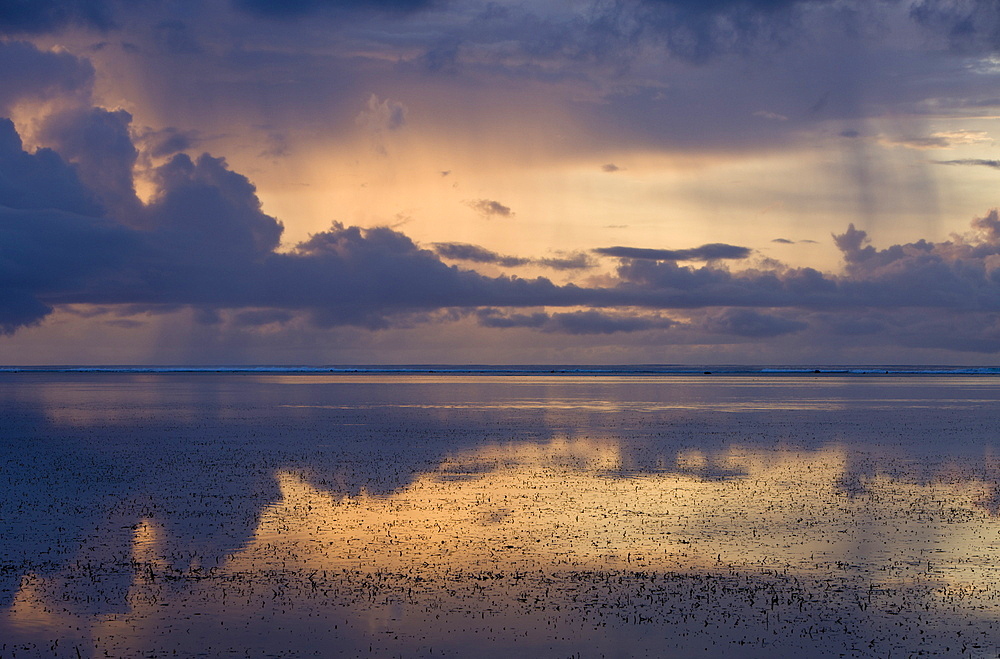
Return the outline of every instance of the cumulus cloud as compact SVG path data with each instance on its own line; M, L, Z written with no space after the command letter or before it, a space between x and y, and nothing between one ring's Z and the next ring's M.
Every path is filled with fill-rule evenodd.
M537 304L575 296L574 288L559 288L544 279L489 278L443 264L432 252L418 248L407 236L387 228L365 230L335 224L329 231L317 233L288 253L276 253L282 230L280 222L262 212L252 184L243 176L229 170L224 160L203 155L194 160L180 153L153 172L158 191L129 228L106 217L102 204L77 177L75 169L50 150L25 154L9 121L3 127L0 180L10 181L9 171L23 174L3 191L0 231L5 247L4 271L0 275L7 299L0 312L0 324L7 332L42 319L56 304L82 303L97 304L188 305L209 308L265 308L309 312L320 325L353 324L380 328L389 314L480 304Z
M82 181L93 191L109 214L127 222L138 213L139 203L134 190L133 171L138 155L129 132L132 116L123 110L111 111L97 108L71 110L47 117L41 126L37 139L51 146L74 165Z
M0 69L3 73L3 83L0 87L0 113L7 113L15 103L27 99L45 100L58 96L89 96L95 73L89 62L66 52L58 51L41 51L29 43L18 41L0 41Z
M96 194L82 183L76 170L52 149L42 148L31 154L24 152L22 142L12 122L8 119L0 119L0 171L4 172L0 180L0 206L12 209L45 209L87 215L98 215L102 210Z

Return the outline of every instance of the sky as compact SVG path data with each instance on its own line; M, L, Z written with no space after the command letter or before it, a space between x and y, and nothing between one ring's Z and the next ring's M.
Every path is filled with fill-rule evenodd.
M1000 345L1000 125L1000 6L992 0L555 0L525 3L470 0L0 0L0 364L51 364L996 364Z

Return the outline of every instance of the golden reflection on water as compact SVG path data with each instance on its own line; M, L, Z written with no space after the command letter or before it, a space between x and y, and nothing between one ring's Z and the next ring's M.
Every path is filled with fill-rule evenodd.
M845 451L836 445L817 450L771 451L733 447L714 457L693 449L680 452L674 471L622 475L619 447L609 440L562 439L543 444L504 445L456 454L432 471L419 475L410 485L389 495L336 496L314 486L297 473L279 473L282 497L263 513L253 541L231 564L249 569L278 556L305 569L424 570L528 570L552 567L583 570L649 569L666 570L772 569L820 574L848 564L884 582L907 578L957 582L971 577L996 579L993 557L997 556L1000 521L979 505L991 492L980 480L954 479L928 484L898 481L882 475L869 478L863 493L851 494L839 485L848 473Z
M836 444L813 450L770 450L732 446L717 453L685 448L668 469L637 474L626 470L620 444L608 438L572 439L563 437L542 443L510 443L457 452L391 494L339 495L311 482L308 473L279 472L280 498L264 510L252 539L217 566L202 566L194 556L178 572L166 557L169 537L156 519L143 518L133 528L124 609L106 613L73 612L65 607L66 580L85 578L79 567L46 577L29 574L3 617L21 629L78 630L62 637L113 653L167 642L190 648L233 632L264 649L278 638L293 638L308 616L333 616L366 635L406 634L441 644L451 632L437 619L446 612L490 614L493 625L524 626L524 613L508 612L498 601L538 602L582 574L774 574L850 584L878 588L923 584L941 601L961 593L994 593L998 585L1000 521L980 504L991 495L986 483L951 472L924 484L872 474L857 492L842 487L850 466L846 450ZM334 614L316 604L330 597L330 575L338 575L337 598L353 592L353 599ZM488 591L475 583L497 575L514 575L515 581ZM325 643L343 631L329 625L310 642ZM990 618L997 607L982 607L970 615ZM175 629L184 630L190 641L171 637ZM523 582L518 575L544 575Z

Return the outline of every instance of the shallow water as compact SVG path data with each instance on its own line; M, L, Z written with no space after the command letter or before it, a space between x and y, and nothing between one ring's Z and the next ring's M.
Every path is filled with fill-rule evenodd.
M812 656L1000 655L1000 436L1000 378L977 376L753 376L637 375L157 373L0 373L0 485L0 656L511 656Z

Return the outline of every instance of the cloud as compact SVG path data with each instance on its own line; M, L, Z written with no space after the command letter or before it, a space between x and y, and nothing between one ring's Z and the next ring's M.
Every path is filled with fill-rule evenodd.
M795 241L783 238L776 238L771 240L771 242L775 243L786 244L795 244Z
M93 67L88 61L60 51L41 51L29 43L18 41L0 41L0 69L3 73L3 83L0 87L0 113L8 113L13 105L25 99L45 100L55 97L89 96L95 74Z
M957 159L959 160L933 161L937 164L948 165L975 166L981 166L996 169L1000 169L1000 160L982 159Z
M400 129L406 124L406 118L408 110L404 104L388 99L381 100L373 93L369 98L366 109L357 115L357 123L371 130L382 131L382 130L393 131Z
M78 25L101 30L106 30L116 26L111 16L111 7L113 3L107 0L32 0L28 1L8 0L0 4L0 32L7 34L39 34L53 31L69 26Z
M159 130L147 129L139 133L135 138L142 145L145 152L150 156L157 158L168 157L180 152L190 150L198 146L203 140L198 131L192 130L183 130L173 127L167 127Z
M387 155L387 134L400 130L405 126L408 110L404 104L388 99L381 100L373 93L368 99L367 108L359 113L355 119L356 124L364 130L368 132L372 141L372 145L376 152L382 155Z
M557 287L546 279L491 278L444 264L436 255L415 245L407 236L385 227L365 230L336 224L286 252L278 253L282 224L262 211L253 185L243 176L228 169L224 159L203 155L195 159L179 153L151 173L156 190L148 204L141 204L127 226L109 214L101 194L84 184L82 167L73 166L49 148L26 154L10 121L0 122L0 201L3 205L0 232L4 247L4 267L0 282L6 292L0 315L0 328L7 332L39 321L57 304L136 305L189 305L202 308L271 309L308 312L319 326L352 324L375 328L389 325L388 316L457 306L562 304L580 300L581 289L571 286ZM80 142L67 141L68 148L91 149L93 162L119 157L121 166L134 160L134 153L115 144L93 143L85 138L89 131L127 124L127 114L97 110L60 118L56 126L81 125Z
M544 332L574 335L604 335L668 329L676 325L676 321L658 314L642 313L620 313L593 310L556 313L536 312L528 314L490 308L479 310L476 314L479 324L485 327L496 328L527 328L540 330Z
M533 262L539 265L559 270L568 270L587 269L595 267L593 259L585 253L576 253L568 255L535 259Z
M181 20L165 20L154 24L152 31L153 41L160 52L175 55L195 55L203 52L203 48L189 25Z
M590 334L612 334L622 332L631 332L670 328L676 323L671 319L658 316L643 315L613 314L596 310L552 314L547 331L577 335Z
M703 327L708 331L753 338L768 338L780 336L800 331L805 329L809 326L804 322L764 313L750 309L734 309L730 308L713 314L706 318Z
M233 0L233 4L240 9L259 16L268 18L289 19L329 12L410 12L426 8L436 4L435 0Z
M612 173L620 171L621 169L620 167L612 163L608 163L601 166L602 171L608 173Z
M808 9L835 5L834 0L710 0L702 3L697 0L644 0L638 3L638 14L646 32L658 35L676 57L696 63L704 63L726 53L744 53L763 46L770 48L783 45L796 36L799 31L801 12Z
M498 309L482 309L476 313L479 324L485 327L509 329L510 328L530 328L539 329L545 326L550 320L549 314L542 312L537 312L528 314L522 313L504 313Z
M77 102L69 109L34 118L39 150L27 152L11 121L0 121L0 328L6 333L40 322L55 309L79 304L125 311L191 308L201 320L272 329L288 323L381 329L470 317L488 328L520 327L550 334L617 338L641 332L652 341L718 341L730 336L762 343L776 339L807 342L815 338L978 351L1000 350L1000 335L995 317L1000 308L1000 221L995 211L975 220L968 234L937 242L923 240L877 248L853 225L832 237L845 262L837 272L787 267L776 262L739 263L752 254L748 247L716 243L675 250L616 246L540 258L501 254L478 245L442 242L425 249L399 230L334 224L297 245L281 246L282 224L263 210L253 183L217 156L187 154L200 141L197 134L171 129L135 136L129 112L85 105L94 73L83 60L14 42L0 44L0 62L23 62L25 74L15 70L0 97L8 106L23 98L74 93ZM612 271L578 284L557 284L544 277L486 276L451 262L490 263L503 267L537 266L569 270L591 268L597 255L617 259ZM408 112L402 103L372 95L359 123L385 136L406 126ZM133 168L155 156L159 164L148 171L153 194L144 202L134 194ZM496 200L477 199L466 203L484 217L511 217L512 209ZM932 134L946 144L974 143L983 137L975 132ZM985 161L944 161L989 166Z
M434 243L433 247L436 253L445 258L456 260L493 264L508 267L522 266L531 263L530 259L508 256L504 256L476 245L461 243Z
M537 259L501 255L495 252L476 245L461 243L434 243L433 246L436 253L446 259L491 264L507 267L514 267L530 265L541 266L559 270L570 270L591 268L595 265L589 257L583 253Z
M468 206L484 217L488 218L493 217L502 217L507 218L515 215L511 208L497 201L486 199L478 199L465 202Z
M285 310L277 309L257 309L244 311L237 314L234 319L236 325L241 326L255 327L272 324L284 324L289 322L295 318L295 315Z
M899 146L912 149L922 150L951 148L956 146L991 142L992 140L985 131L956 130L958 131L945 131L932 133L930 136L922 137L879 138L881 142L889 146Z
M40 149L32 154L24 152L21 140L12 122L8 119L0 119L0 171L3 175L0 179L0 207L23 210L42 209L87 215L98 215L103 210L96 194L80 181L77 170L51 149Z
M1000 7L992 0L964 0L960 2L942 2L938 0L923 0L912 7L911 14L916 21L926 28L945 37L953 50L962 53L972 53L995 52L1000 49Z
M675 250L625 247L619 246L593 249L594 252L605 256L632 259L642 259L664 261L675 261L725 259L742 259L747 257L753 252L749 248L719 243L701 245L696 248Z
M113 276L136 246L136 238L129 230L114 222L101 217L102 208L96 196L80 181L75 169L50 149L41 149L32 154L25 152L10 120L0 120L0 242L4 247L0 267L0 332L11 333L20 327L36 324L52 311L52 305L41 298L48 297L87 296L98 292L99 282L104 276Z
M127 223L139 213L139 202L134 191L133 170L139 155L130 135L131 115L123 110L111 111L97 108L71 110L49 116L41 124L38 139L52 147L73 164L82 181L98 198L107 213Z

